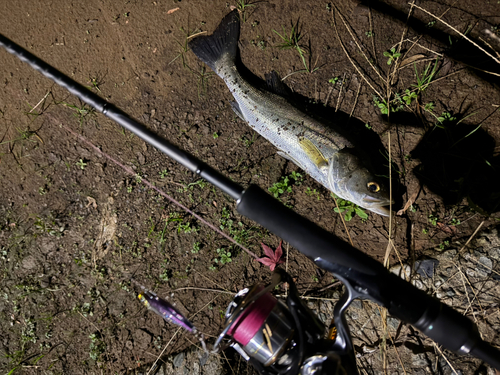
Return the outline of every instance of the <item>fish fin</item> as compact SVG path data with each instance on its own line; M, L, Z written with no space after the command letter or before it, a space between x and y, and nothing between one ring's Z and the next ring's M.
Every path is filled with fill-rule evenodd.
M237 10L234 10L227 15L226 15L212 35L196 37L188 43L188 45L197 57L209 66L213 70L217 73L217 62L222 58L227 57L232 63L236 59L238 43L240 31L240 18Z
M304 167L296 160L289 155L282 151L278 151L277 154L282 157L292 162L298 166L299 168L304 169Z
M274 93L283 97L288 98L292 95L288 87L282 82L280 77L278 73L275 71L271 71L270 73L266 73L265 75L266 83L268 90Z
M235 101L231 101L231 107L232 109L235 113L241 120L246 121L242 113L238 103Z
M303 150L313 162L319 169L326 168L328 167L328 161L317 147L312 142L312 141L304 137L299 139L299 144Z

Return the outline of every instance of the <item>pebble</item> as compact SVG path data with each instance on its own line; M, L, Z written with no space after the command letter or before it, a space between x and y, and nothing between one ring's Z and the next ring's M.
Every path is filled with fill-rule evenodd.
M416 354L412 355L412 362L413 366L418 367L423 367L427 365L428 363L428 361L425 354L423 353L419 353L421 354Z
M435 268L437 268L439 264L439 261L435 259L423 259L425 260L415 262L415 267L414 267L417 273L424 278L431 278L434 276L434 272Z
M175 357L173 361L174 367L178 368L179 367L181 366L184 360L185 356L184 352L182 352L175 356Z
M495 260L499 261L500 259L500 247L492 247L494 248L490 248L487 253L489 257L493 258Z
M29 270L35 268L36 266L36 259L32 256L28 256L22 260L22 268Z
M493 267L493 263L492 260L484 256L480 256L479 258L479 262L483 265L484 265L484 268L479 270L483 272L481 273L485 273L487 274L483 276L485 276L488 274L490 274Z
M426 290L426 288L424 284L422 283L423 282L417 279L413 279L415 280L412 280L412 284L417 288L421 290Z
M399 325L400 321L397 319L392 317L388 317L387 320L388 325L395 329L397 329Z

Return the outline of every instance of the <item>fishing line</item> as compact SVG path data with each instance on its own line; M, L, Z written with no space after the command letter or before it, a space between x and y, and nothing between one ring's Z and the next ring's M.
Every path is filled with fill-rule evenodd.
M141 177L141 180L145 185L159 193L162 196L185 211L216 232L243 250L248 254L256 259L259 257L250 250L223 232L218 228L204 219L200 216L166 193L162 190L155 186L147 180ZM61 123L60 126L61 127L86 144L95 150L95 151L114 163L128 173L134 176L137 174L130 168L126 166L106 153L101 150L91 142L84 137ZM49 114L48 116L55 120L57 120Z

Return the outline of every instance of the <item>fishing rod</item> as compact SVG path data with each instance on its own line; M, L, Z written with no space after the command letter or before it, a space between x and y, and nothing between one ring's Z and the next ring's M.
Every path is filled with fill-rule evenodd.
M500 371L500 351L482 339L476 326L471 320L387 270L382 264L288 208L256 185L244 188L192 155L170 143L133 119L121 110L18 45L0 34L0 46L103 114L227 194L236 201L236 208L239 213L258 223L289 243L309 258L319 267L331 273L345 285L346 291L334 308L334 326L325 340L324 336L325 328L300 299L292 279L283 270L276 273L271 284L267 286L259 285L240 291L226 311L226 326L216 342L216 348L232 346L247 360L264 374L298 373L305 374L341 373L358 374L350 333L345 318L345 312L355 298L371 300L387 308L390 315L412 325L439 344L458 354L475 356ZM288 282L292 291L285 304L275 299L269 292L281 281ZM151 294L150 306L155 306L156 311L168 311L168 316L178 316L176 310Z

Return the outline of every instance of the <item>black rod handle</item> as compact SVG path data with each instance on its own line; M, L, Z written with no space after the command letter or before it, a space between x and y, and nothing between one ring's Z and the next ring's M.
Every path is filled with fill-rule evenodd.
M499 369L500 351L482 341L476 326L471 320L387 270L382 264L288 208L257 186L253 185L247 188L238 202L237 209L239 213L257 222L289 243L315 262L320 267L347 280L360 296L374 301L386 307L391 315L413 325L429 337L446 348L460 354L473 354Z

